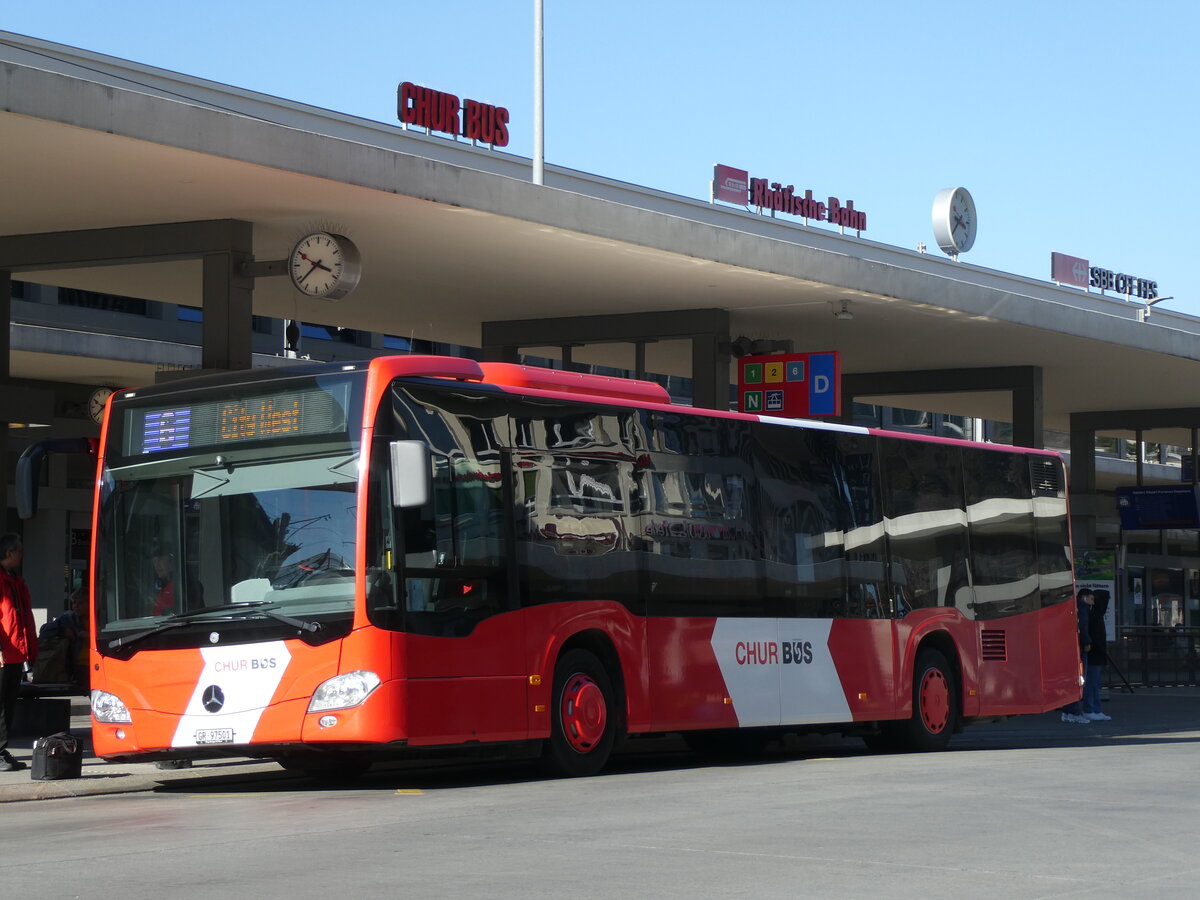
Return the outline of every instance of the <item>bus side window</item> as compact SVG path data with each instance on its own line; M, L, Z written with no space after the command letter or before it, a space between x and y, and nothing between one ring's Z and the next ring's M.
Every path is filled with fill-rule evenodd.
M981 620L993 619L1032 611L1040 607L1034 511L1027 458L1018 455L988 450L965 449L963 453L969 520L972 567L975 583L975 603L961 609L965 615Z
M771 427L755 429L760 451L756 455L760 492L763 557L767 595L777 599L781 616L827 617L864 614L856 604L857 594L847 594L847 564L844 526L846 501L840 485L835 440L833 433Z
M881 446L884 504L893 582L899 600L914 608L956 605L961 608L972 601L972 591L967 561L967 539L961 455L959 448L915 442L884 442Z
M884 618L903 615L903 604L896 604L898 609L892 608L884 562L886 553L876 438L867 435L839 434L833 437L838 451L839 481L846 517L843 524L846 564L848 615Z

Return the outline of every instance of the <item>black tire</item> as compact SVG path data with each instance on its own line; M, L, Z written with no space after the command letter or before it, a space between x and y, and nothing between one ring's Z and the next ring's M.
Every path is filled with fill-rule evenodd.
M316 780L327 781L352 780L364 775L371 767L371 761L357 756L332 756L324 754L280 758L276 760L281 767L288 771L303 773Z
M157 760L155 763L156 768L162 770L176 770L180 769L191 768L193 764L193 760L176 758L172 759Z
M543 749L543 763L552 774L568 777L580 777L594 775L604 767L610 757L616 736L617 710L611 680L603 664L591 653L582 649L573 649L563 654L556 663L553 685L551 734Z
M958 708L957 688L952 670L942 653L934 649L925 649L918 654L913 674L913 715L909 720L894 724L894 735L900 749L918 752L939 751L946 748L957 726Z
M896 733L891 723L882 723L879 731L862 735L863 740L869 750L878 753L892 753L900 749Z

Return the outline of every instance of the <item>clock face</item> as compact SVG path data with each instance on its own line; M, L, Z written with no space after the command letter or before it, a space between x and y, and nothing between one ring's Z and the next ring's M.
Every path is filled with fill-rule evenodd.
M293 248L289 262L289 274L295 287L308 296L329 299L338 299L345 296L357 285L360 273L359 256L355 245L343 236L322 232L316 232L305 236Z
M960 251L968 250L973 242L975 229L975 208L970 194L963 189L959 189L953 194L950 209L951 237Z
M102 423L107 402L113 391L111 388L101 388L94 390L89 399L88 406L88 411L91 418L98 424Z
M970 193L963 188L941 190L935 198L933 210L933 226L936 239L940 248L945 252L952 255L967 251L973 246L977 227L976 209Z

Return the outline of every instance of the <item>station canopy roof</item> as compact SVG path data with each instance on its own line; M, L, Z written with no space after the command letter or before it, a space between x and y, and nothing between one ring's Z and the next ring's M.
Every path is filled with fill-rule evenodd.
M844 373L945 370L951 386L959 369L1033 365L1043 369L1045 427L1066 432L1071 412L1193 407L1200 378L1200 319L1157 308L1143 323L1135 303L873 242L829 227L813 227L548 166L545 186L530 184L530 162L505 153L306 106L0 31L0 236L218 219L252 222L255 259L283 259L299 235L319 228L348 234L361 248L364 274L359 288L338 303L304 298L283 278L260 278L255 285L254 313L478 347L481 321L717 308L731 314L731 336L793 340L797 351L841 351ZM199 260L15 272L23 280L195 306L202 305ZM15 351L12 376L131 385L153 380L152 366L115 360ZM1010 421L1006 392L858 397L896 406ZM647 369L667 374L690 375L690 347L682 340L647 345ZM633 368L635 351L625 343L574 347L575 361ZM1148 431L1144 439L1189 445L1187 429ZM853 319L834 317L845 299Z

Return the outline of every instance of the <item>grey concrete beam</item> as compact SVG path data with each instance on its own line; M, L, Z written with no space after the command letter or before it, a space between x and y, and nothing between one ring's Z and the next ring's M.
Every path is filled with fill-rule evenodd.
M1071 413L1072 432L1078 427L1091 429L1092 433L1109 430L1133 431L1160 428L1191 428L1200 426L1200 407L1185 407L1181 408L1110 410Z
M1073 533L1077 546L1086 547L1094 546L1096 537L1095 493L1097 488L1097 460L1095 454L1096 433L1103 431L1132 431L1139 436L1143 431L1156 428L1186 428L1192 430L1194 454L1196 429L1200 427L1200 407L1178 408L1113 410L1072 413L1070 417L1070 490L1072 498ZM1143 468L1139 452L1136 481L1140 484L1143 480Z
M585 316L485 322L481 326L481 340L484 360L516 362L522 347L563 346L564 368L569 368L569 347L590 344L622 342L636 344L637 367L644 370L644 345L646 341L688 339L692 344L693 404L699 408L729 409L730 324L728 311L721 309L696 309L677 311L662 311L604 316Z
M556 346L566 343L578 345L617 342L634 342L652 340L686 339L699 334L723 334L728 341L729 315L727 310L710 308L594 316L581 316L483 322L481 326L482 347L486 350L490 347Z
M253 278L243 274L243 266L253 260L253 228L248 222L231 219L214 220L8 236L0 238L0 270L23 271L161 262L165 260L201 258L202 262L203 296L202 356L204 369L242 369L251 367L252 346Z
M207 254L235 250L249 254L251 248L250 223L233 219L221 219L72 231L0 236L0 268L13 272L157 262L199 258Z
M46 389L39 389L13 383L6 379L0 381L0 423L22 423L44 425L50 425L54 422L55 391ZM0 509L4 509L1 502Z
M845 374L842 377L843 419L849 419L855 397L913 394L968 393L991 391L1008 391L1012 394L1013 441L1016 446L1040 448L1044 446L1043 403L1043 371L1039 366L1013 366L966 369L931 370Z

